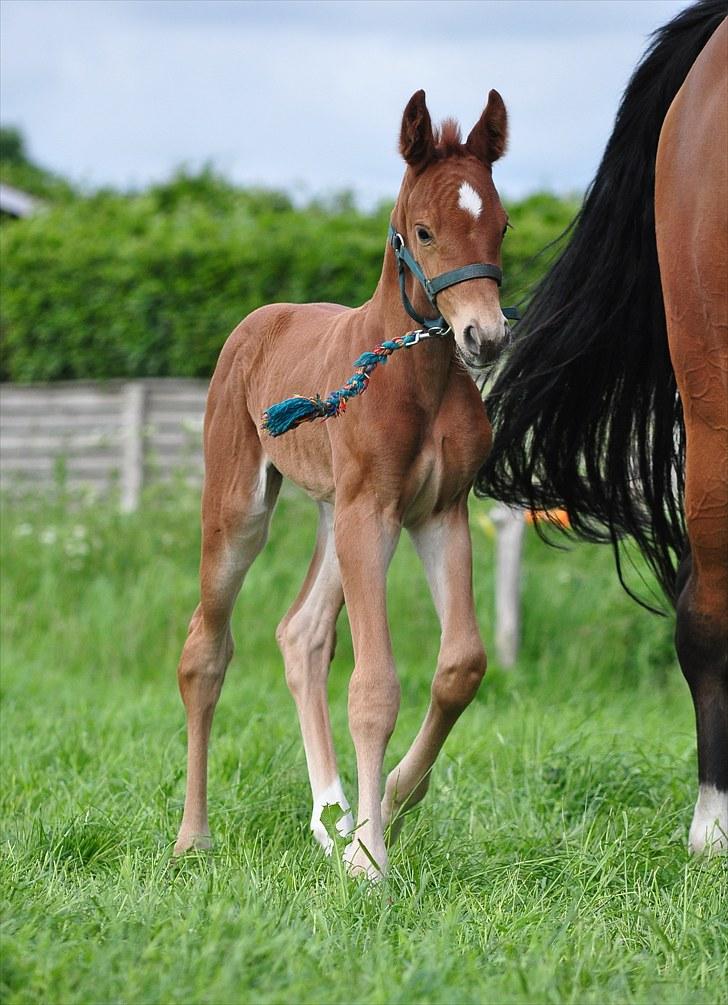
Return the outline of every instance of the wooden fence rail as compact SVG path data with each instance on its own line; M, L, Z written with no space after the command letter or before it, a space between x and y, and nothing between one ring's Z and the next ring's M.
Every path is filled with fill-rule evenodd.
M208 382L188 379L148 379L135 381L81 382L30 385L0 384L0 485L5 492L50 485L62 475L68 488L87 487L100 495L117 489L123 510L132 511L138 506L145 484L180 473L192 480L201 480L203 469L201 433ZM500 506L491 513L496 529L496 649L501 665L512 666L517 658L520 624L520 580L521 546L524 526L521 514Z
M88 486L100 495L116 487L124 510L133 510L138 505L143 487L152 480L183 470L192 478L202 477L201 429L208 383L202 380L148 379L139 381L65 382L49 385L0 384L0 481L5 491L52 483L61 468L68 487Z

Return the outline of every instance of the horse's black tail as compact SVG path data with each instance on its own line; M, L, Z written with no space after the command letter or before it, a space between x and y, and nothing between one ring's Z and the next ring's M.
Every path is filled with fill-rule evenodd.
M565 506L574 532L585 539L613 542L621 579L618 543L626 534L634 538L669 597L674 598L676 562L685 540L683 505L684 431L682 413L669 356L655 238L654 179L658 139L667 110L702 48L726 15L726 0L701 0L658 31L626 89L600 166L571 229L569 244L537 288L519 327L516 344L498 375L487 404L495 432L493 449L475 484L478 493L535 509Z

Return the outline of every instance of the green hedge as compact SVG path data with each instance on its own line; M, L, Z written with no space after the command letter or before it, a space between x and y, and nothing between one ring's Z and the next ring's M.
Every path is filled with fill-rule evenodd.
M226 336L242 317L262 304L277 301L304 302L322 300L358 305L371 295L380 272L390 206L367 214L357 211L347 195L297 209L283 193L238 189L207 171L195 177L181 176L136 196L110 192L62 201L28 220L5 222L1 229L2 278L0 323L3 343L2 380L49 381L60 379L159 376L209 376ZM536 278L541 265L528 261L563 230L575 211L575 203L540 194L508 208L514 225L506 240L504 303L516 297L515 278L523 290Z

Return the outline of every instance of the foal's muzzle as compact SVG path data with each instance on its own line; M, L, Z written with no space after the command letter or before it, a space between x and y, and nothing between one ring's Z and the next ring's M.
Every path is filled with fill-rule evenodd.
M511 339L511 329L506 319L502 316L500 325L495 328L483 325L474 319L464 326L459 333L455 327L455 337L461 354L464 360L469 367L476 370L483 370L492 365Z

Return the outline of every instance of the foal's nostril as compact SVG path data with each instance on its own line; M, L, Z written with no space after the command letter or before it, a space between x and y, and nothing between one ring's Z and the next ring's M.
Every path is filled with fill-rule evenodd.
M476 337L476 326L473 324L468 324L463 331L463 339L467 350L475 355L478 353L480 347Z

